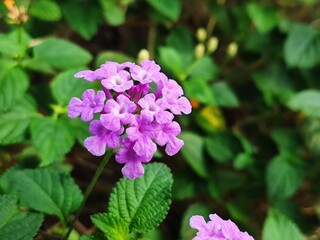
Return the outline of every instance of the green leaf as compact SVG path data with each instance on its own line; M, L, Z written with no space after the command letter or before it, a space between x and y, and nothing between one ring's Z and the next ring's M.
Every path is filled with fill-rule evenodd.
M19 168L21 166L17 165L16 165L11 167L2 174L1 173L0 180L0 193L14 195L16 195L16 191L12 188L12 182L13 184L12 178L13 180L14 175Z
M211 15L214 16L223 32L225 32L229 34L233 34L235 30L235 24L233 16L232 17L229 10L230 8L224 6L219 5L212 1L210 1L210 5L209 6Z
M83 198L82 194L78 186L75 184L73 179L68 175L64 174L45 168L39 168L41 169L19 171L15 174L14 183L14 188L16 188L18 192L19 198L21 200L22 204L33 209L43 213L56 216L65 224L73 212L78 209Z
M250 221L250 219L248 211L245 210L248 210L243 207L240 202L236 202L228 201L226 205L226 206L231 217L232 220L242 222Z
M214 80L216 77L218 73L218 68L213 62L211 58L207 56L205 56L201 58L196 60L189 68L188 71L190 75L191 78L195 78L200 79L203 81L207 81Z
M14 67L14 68L9 69L4 75L0 76L0 112L6 111L13 107L17 102L18 101L24 97L26 91L29 84L29 80L27 75L22 69L18 67Z
M104 17L109 24L114 26L121 25L125 20L125 10L118 6L118 1L116 0L100 0L100 3L104 12L103 11Z
M126 239L129 235L129 228L128 223L121 218L119 216L108 213L101 213L93 215L91 217L92 222L104 233L108 236L108 239L117 240L121 240Z
M32 39L28 32L27 32L22 28L16 28L16 29L12 31L7 35L11 41L19 44L23 49L23 51L25 51L29 48L30 42Z
M31 97L22 99L18 102L16 104L11 110L0 115L0 144L5 145L15 143L24 140L24 136L26 131L30 124L32 118L38 115L33 104Z
M271 209L269 212L263 227L262 239L265 240L282 240L286 239L295 240L301 240L305 239L303 235L299 229L294 222L293 222L288 218L284 215L278 212Z
M234 163L233 165L235 169L240 170L241 170L247 167L252 164L254 160L252 155L247 153L241 153L237 155L234 161Z
M191 132L184 132L179 135L179 137L184 141L184 145L181 150L184 159L198 175L205 178L208 177L207 168L206 170L204 155L203 156L203 151L204 139L198 135Z
M69 2L62 4L62 8L64 16L71 27L76 31L84 38L87 40L91 39L96 33L99 25L102 19L102 14L100 6L94 2L83 2L80 4L76 2Z
M10 59L4 58L0 58L0 79L4 77L10 70L16 66L16 62Z
M320 117L320 92L319 90L311 89L307 89L295 94L289 101L287 104L289 108L295 111L300 111L304 113L309 116L318 117Z
M295 85L285 69L285 66L281 63L276 61L267 66L264 70L257 72L253 73L254 82L258 88L263 94L264 99L267 104L272 105L279 102L285 103L294 93L295 89Z
M8 35L2 34L0 34L0 52L13 58L15 58L22 55L24 51L23 47L19 44L11 39Z
M159 50L159 60L161 64L162 65L170 70L176 77L180 78L181 74L183 74L183 65L184 67L182 55L175 49L171 47L160 47Z
M69 118L68 117L68 122L70 126L71 128L72 126L73 133L75 136L77 140L80 144L83 144L84 140L89 136L89 122L86 122L82 121L78 118L73 119Z
M31 16L33 16L42 20L49 21L56 21L60 19L61 17L61 12L59 6L56 2L49 0L36 0L38 1L33 1L30 7L29 11Z
M261 33L265 33L270 31L271 30L277 25L278 21L278 16L275 8L269 8L263 7L256 3L250 3L246 5L247 9L247 12L257 28Z
M277 128L273 130L272 129L271 135L272 139L276 142L280 152L287 151L291 152L295 152L297 153L300 149L301 144L302 144L299 140L299 135L297 131L295 129L291 128Z
M188 66L189 65L193 62L194 58L194 45L190 31L187 28L183 27L179 27L175 29L174 29L167 38L166 41L168 46L175 49L176 50L182 55L184 66Z
M206 138L205 143L206 148L210 156L218 162L222 163L225 162L234 160L239 152L241 151L241 147L239 142L237 138L233 135L227 132L215 132L217 133L210 134L210 136Z
M190 98L197 100L201 103L216 105L216 100L212 90L209 88L207 84L203 79L199 78L193 78L182 83L187 97Z
M105 52L100 52L96 59L95 65L97 69L98 68L104 63L107 61L112 61L120 63L128 61L133 62L135 62L135 60L131 57L127 55L117 51L103 51Z
M283 155L279 155L274 158L268 165L266 175L267 191L269 200L273 201L289 197L297 190L301 183L303 175L303 172L300 166L297 166L290 162L289 161L288 157Z
M31 127L31 132L32 142L38 151L41 158L42 159L41 166L46 166L53 162L61 159L64 155L70 151L73 145L74 141L74 137L73 133L68 124L65 120L60 118L56 119L49 117L43 118L37 118L32 120Z
M145 233L156 228L165 217L168 212L171 201L171 189L173 181L169 168L165 164L159 163L153 163L145 165L145 172L143 176L137 179L133 179L123 178L117 183L110 196L109 207L109 212L122 218L129 226L130 232Z
M34 55L34 59L50 65L55 68L61 70L67 70L71 68L79 67L85 65L91 61L92 57L90 53L82 48L72 43L65 40L53 38L48 38L38 45L33 48Z
M17 204L17 200L15 197L8 195L0 195L0 233L1 239L10 240L15 240L19 239L28 240L32 240L38 231L41 225L43 220L42 214L19 211Z
M320 119L318 118L307 118L303 121L302 128L302 136L303 134L305 144L307 148L313 156L319 157L320 155Z
M266 33L262 33L255 31L252 32L248 34L247 32L246 36L245 41L246 39L245 45L245 49L251 51L259 53L265 53L266 48L265 47L266 45L270 46L270 51L278 51L279 47L278 44L280 43L281 45L282 43L283 42L276 44L271 44L274 43L272 36L274 35Z
M241 173L230 169L231 170L217 169L219 170L214 170L209 181L209 188L210 193L214 198L218 198L218 199L225 194L229 192L236 191L240 191L244 189L247 185L248 184L246 176L242 174Z
M82 93L87 89L88 89L92 87L92 83L82 80L84 79L75 78L74 75L76 73L80 70L78 69L72 69L74 70L69 70L61 73L56 76L53 80L51 84L52 91L53 95L57 101L61 106L67 106L69 102L72 97L81 97Z
M195 182L184 172L182 174L178 175L175 174L174 177L174 181L172 190L173 194L173 198L179 200L184 200L191 197L195 196L197 187Z
M142 238L139 238L139 240L165 240L166 238L164 233L159 229L154 229L156 230L153 230L147 233L142 235Z
M180 234L181 240L189 240L195 237L197 230L191 228L190 225L190 218L195 215L199 215L205 217L203 218L208 219L209 215L211 212L208 206L207 206L203 204L197 203L189 206L187 210L185 212L183 216L180 230Z
M105 236L101 233L95 233L93 234L89 234L83 235L78 239L81 240L108 240L106 236Z
M55 72L54 68L48 63L41 61L43 60L33 59L24 59L22 62L22 66L28 69L39 72L47 74L54 74Z
M239 107L240 104L238 99L234 92L227 83L223 82L218 82L220 83L215 83L213 86L213 94L215 98L217 106L226 107Z
M277 211L278 211L282 214L283 214L299 225L303 225L305 220L302 216L303 213L301 213L301 205L294 200L296 199L282 199L273 203L272 204L272 208Z
M180 14L181 10L181 4L180 0L164 0L160 1L156 0L147 0L148 3L155 9L165 16L174 21L177 20Z
M292 28L285 42L284 49L284 58L289 67L309 68L313 67L319 63L320 63L320 32L307 25L297 25Z
M253 155L256 151L255 147L253 146L251 142L242 135L240 134L236 134L236 135L238 139L241 144L243 151L242 153L238 154L235 160L233 165L235 168L236 169L240 170L245 168L253 163L254 159Z

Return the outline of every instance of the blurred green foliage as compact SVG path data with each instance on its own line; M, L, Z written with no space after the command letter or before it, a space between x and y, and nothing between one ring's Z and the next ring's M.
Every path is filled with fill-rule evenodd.
M66 108L71 97L78 96L88 87L87 83L73 77L74 73L80 70L98 67L105 61L138 61L140 51L147 48L150 58L161 64L163 71L182 85L193 106L192 115L178 118L183 130L181 136L185 143L180 155L174 159L163 159L173 172L173 202L169 214L157 231L140 237L159 239L191 239L195 234L188 226L187 218L194 214L217 213L224 218L231 218L257 239L271 240L284 239L319 239L319 214L320 142L320 86L319 82L320 64L320 4L318 0L274 0L270 1L200 0L16 0L12 6L10 0L0 4L0 174L0 197L0 213L10 215L4 222L0 217L0 236L8 231L3 226L9 227L16 218L34 222L25 234L31 239L36 233L43 219L41 214L18 210L18 206L28 207L30 199L19 195L17 200L8 184L19 176L27 175L32 179L38 174L54 179L52 184L75 184L70 177L70 166L75 169L74 179L82 179L77 170L77 156L89 161L94 158L81 148L82 140L88 135L88 125L77 120L71 120L66 117ZM48 214L53 214L66 221L74 207L65 214L58 205L55 212L39 211ZM42 232L50 232L51 226L49 222L42 226ZM119 175L112 170L111 179L117 179ZM1 207L4 202L10 207L6 212ZM24 190L24 183L18 183L18 189ZM7 239L16 239L18 235L8 235ZM81 196L76 196L74 200L76 206ZM56 196L54 192L48 198Z

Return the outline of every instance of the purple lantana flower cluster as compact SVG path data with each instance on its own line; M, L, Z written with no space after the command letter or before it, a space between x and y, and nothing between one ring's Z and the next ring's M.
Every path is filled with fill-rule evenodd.
M189 114L191 111L191 105L187 98L183 97L183 91L181 87L175 80L169 79L165 74L160 71L160 66L153 61L149 60L141 61L141 66L130 62L125 62L120 64L115 62L107 62L101 65L101 67L94 71L88 70L78 72L75 77L84 79L91 82L96 81L100 81L102 90L96 92L91 89L86 90L83 94L81 99L74 97L70 100L68 107L68 116L72 118L80 117L81 121L91 121L89 129L91 136L84 141L84 145L90 153L97 156L101 156L105 154L107 148L112 149L120 148L117 152L115 158L117 162L125 165L122 169L123 175L129 178L136 178L144 174L144 169L141 163L146 163L150 161L157 149L157 144L160 146L165 146L165 152L171 156L177 153L184 144L182 140L177 137L181 131L180 125L175 121L173 121L174 115Z
M253 240L255 239L246 232L241 232L234 222L230 220L224 220L216 214L209 214L210 221L206 222L202 216L197 215L191 217L190 222L191 227L198 230L196 237L193 238L193 240Z

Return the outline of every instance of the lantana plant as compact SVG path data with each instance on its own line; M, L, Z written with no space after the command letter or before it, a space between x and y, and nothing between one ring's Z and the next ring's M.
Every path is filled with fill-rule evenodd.
M143 233L151 229L150 225L158 224L166 214L169 208L170 200L152 196L144 206L137 207L143 209L140 223L136 223L137 219L130 217L130 207L126 208L120 207L123 202L137 201L142 196L134 197L124 191L127 186L134 184L138 189L145 180L141 178L145 172L143 164L150 162L157 149L157 145L165 147L164 151L170 156L176 155L185 143L177 137L181 131L179 123L173 120L175 115L187 114L191 113L191 105L188 99L184 97L182 87L174 80L170 79L160 71L160 66L150 60L141 61L141 66L130 62L119 63L113 62L106 62L94 71L86 70L76 73L75 77L83 79L90 82L99 81L102 90L96 92L92 89L85 90L81 99L73 97L68 106L68 116L72 118L80 117L83 122L91 121L89 129L91 136L85 139L84 145L90 153L96 156L102 156L109 151L99 167L85 194L82 204L74 221L77 219L97 179L114 151L116 162L126 165L122 168L122 173L127 179L122 179L116 187L110 198L109 213L92 215L92 220L108 237L119 239L126 239L131 232ZM207 224L202 216L192 216L190 220L191 227L198 230L195 240L225 239L234 240L254 240L249 234L241 232L231 220L225 221L215 214L210 214L210 220ZM159 220L149 218L153 214L147 213L148 209L158 216ZM68 238L74 223L73 221L66 238ZM161 206L154 210L156 204ZM169 187L172 180L168 179ZM134 210L134 215L139 210Z
M66 237L67 239L92 189L105 166L114 152L116 161L121 164L125 164L121 171L125 178L119 184L136 184L136 189L147 181L139 178L146 172L142 164L150 162L157 149L157 145L164 147L164 151L170 156L175 155L182 147L184 143L178 136L181 131L179 123L173 120L175 115L187 114L191 113L191 105L188 99L184 97L182 87L174 80L170 79L160 71L160 66L151 60L145 60L141 62L141 66L131 62L118 63L114 62L105 62L99 69L81 71L75 74L75 78L82 78L88 82L99 81L101 89L96 92L92 89L85 90L81 98L73 97L70 101L68 107L68 117L73 118L80 117L81 121L90 122L89 131L91 135L83 143L89 152L96 156L101 156L106 154L84 195L84 199L80 208L69 229ZM125 215L120 208L121 202L116 203L120 199L116 195L121 194L121 190L118 185L110 198L109 211L106 215L97 214L92 217L92 221L108 236L119 239L119 235L129 236L131 232L143 233L160 223L169 209L172 178L168 170L163 170L168 176L162 180L154 181L156 185L151 191L155 191L151 199L146 201L146 207L140 204L137 208L143 208L141 217L145 222L141 224L141 219L137 227L132 227L136 216L136 211L131 218ZM126 230L113 232L109 229L115 221L122 230L124 224ZM158 202L163 206L156 209L152 206ZM167 169L159 165L153 165L150 169L160 168ZM131 196L129 192L125 197L127 202ZM153 220L150 211L157 215ZM125 206L128 215L132 214ZM137 197L143 199L143 194ZM165 191L169 194L163 195ZM166 181L167 184L160 183ZM127 218L127 222L122 220ZM164 188L164 191L159 188Z

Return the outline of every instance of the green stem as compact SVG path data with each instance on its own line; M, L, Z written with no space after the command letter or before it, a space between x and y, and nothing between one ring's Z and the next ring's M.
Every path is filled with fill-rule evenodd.
M147 48L149 52L150 59L154 59L155 46L156 40L157 30L156 32L156 27L153 23L152 25L151 23L148 35L148 39Z
M76 215L71 223L71 224L66 235L64 239L67 240L74 226L74 225L78 218L85 204L95 185L97 181L100 176L106 165L110 159L114 151L109 151L103 160L100 164L93 177L88 187L85 192L83 200L79 209L76 214Z
M23 25L19 25L17 31L17 40L18 44L22 44L22 37Z

